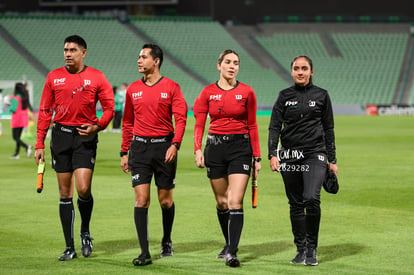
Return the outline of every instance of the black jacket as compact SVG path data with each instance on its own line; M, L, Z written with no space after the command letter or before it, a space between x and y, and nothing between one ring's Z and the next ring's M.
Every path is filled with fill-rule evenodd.
M278 143L280 138L282 149L287 150L296 150L302 152L305 156L312 153L321 152L327 154L329 163L336 163L336 159L334 129L334 121L331 101L327 91L310 83L305 86L295 85L281 91L273 107L269 128L269 137L268 141L269 159L273 156L278 156Z

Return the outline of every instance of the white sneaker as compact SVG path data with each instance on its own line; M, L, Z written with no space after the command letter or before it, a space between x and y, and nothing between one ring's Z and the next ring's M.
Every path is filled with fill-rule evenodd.
M16 154L9 157L11 159L19 159L20 158L18 154Z
M32 153L32 147L30 144L27 149L27 157L30 158Z

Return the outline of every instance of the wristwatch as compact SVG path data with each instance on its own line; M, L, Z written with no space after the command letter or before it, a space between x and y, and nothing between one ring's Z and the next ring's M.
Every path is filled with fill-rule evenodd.
M262 158L260 157L256 157L253 159L257 162L261 162Z
M120 153L120 157L122 157L129 154L127 153L129 152L125 152L121 150Z
M177 142L173 142L172 145L174 145L177 149L178 151L180 148L179 143Z

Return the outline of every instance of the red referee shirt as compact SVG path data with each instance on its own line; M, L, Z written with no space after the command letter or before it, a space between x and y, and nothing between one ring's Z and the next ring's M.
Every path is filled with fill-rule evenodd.
M44 140L53 115L54 115L53 121L68 126L79 126L83 124L99 124L101 129L105 129L112 119L114 115L114 96L111 84L107 80L103 73L96 69L86 66L82 72L75 74L71 73L64 67L58 68L50 72L47 77L44 86L40 103L37 127L37 142L35 148L38 149L44 148ZM103 114L100 120L96 117L96 105L99 100L103 110Z
M194 134L194 151L201 149L203 136L207 115L210 115L210 122L209 133L214 134L249 134L254 157L260 157L260 148L258 130L256 118L257 105L255 93L251 87L237 81L236 87L230 90L223 90L215 83L206 86L201 92L199 96L195 101L194 108L194 115L196 119Z
M174 132L174 125L172 119L174 115L175 129L175 134L172 143L176 142L180 145L184 134L187 117L187 105L179 85L175 82L163 76L157 83L151 86L146 85L141 78L128 86L126 96L122 130L122 143L121 148L123 152L128 152L133 135L145 137L157 137L166 136Z

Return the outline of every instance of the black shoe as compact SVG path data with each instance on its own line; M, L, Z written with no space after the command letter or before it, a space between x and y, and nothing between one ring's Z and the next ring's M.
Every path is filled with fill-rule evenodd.
M215 257L217 258L226 258L228 253L229 246L226 244L223 248L221 252ZM238 251L238 247L236 250L236 254Z
M59 261L68 261L73 259L77 257L77 255L74 249L75 248L71 248L70 247L66 248L66 249L61 256L58 257Z
M161 244L161 248L160 257L166 257L173 256L173 250L172 243L171 241L169 242L164 242Z
M132 262L135 266L143 266L147 265L152 264L151 256L149 255L140 254L137 258L134 258Z
M217 258L226 258L228 249L228 245L226 244L221 251L216 257Z
M306 255L306 250L298 250L296 255L295 258L292 259L290 263L293 264L303 264L305 263Z
M308 248L306 254L306 258L304 264L307 265L313 266L317 266L318 264L316 253L316 249L314 248Z
M225 264L230 267L239 267L240 265L240 261L237 257L236 255L228 254L227 254L226 258L226 262Z
M88 257L91 255L93 247L92 240L92 239L89 232L84 232L82 233L81 234L81 248L82 254L84 257Z

